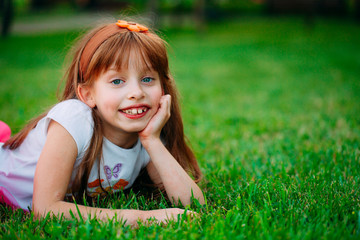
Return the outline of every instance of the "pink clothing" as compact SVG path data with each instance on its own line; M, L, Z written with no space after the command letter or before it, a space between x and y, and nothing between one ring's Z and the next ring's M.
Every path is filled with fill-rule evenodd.
M8 125L1 121L0 122L0 142L5 142L9 139L11 135L11 131L9 126Z
M20 207L20 206L16 200L11 194L11 193L4 188L5 187L0 186L0 203L4 203L11 207L11 208L16 209ZM5 123L1 121L0 122L0 142L5 142L9 139L11 135L11 131L9 126Z
M11 208L15 209L20 208L20 206L16 200L11 194L11 193L4 188L5 187L0 186L0 203L4 203L11 207Z

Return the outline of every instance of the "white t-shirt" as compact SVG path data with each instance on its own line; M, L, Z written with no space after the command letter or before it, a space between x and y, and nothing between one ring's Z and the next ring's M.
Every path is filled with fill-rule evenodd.
M5 202L15 207L19 207L25 210L31 208L33 192L33 183L36 165L46 140L47 132L50 121L53 120L60 124L68 131L75 141L78 149L78 154L74 165L69 187L70 188L79 166L90 143L93 132L93 125L92 110L84 103L75 99L61 102L54 106L44 118L39 121L37 125L28 135L24 141L17 149L13 150L5 149L0 146L0 202ZM141 169L145 167L151 159L141 144L140 140L130 149L124 149L117 146L104 137L103 150L103 159L100 164L100 181L104 189L108 191L117 191L121 189L126 189L132 186ZM92 168L89 178L87 190L91 196L95 196L101 192L98 177L98 160Z

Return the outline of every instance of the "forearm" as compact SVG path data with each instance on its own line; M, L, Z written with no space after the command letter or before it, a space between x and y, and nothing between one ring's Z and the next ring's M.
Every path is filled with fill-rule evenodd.
M148 211L128 209L112 209L89 207L81 205L75 205L74 203L70 203L62 201L58 201L51 205L46 208L40 208L32 207L36 217L40 218L45 216L50 213L56 216L63 216L68 219L72 219L74 215L75 218L85 220L89 218L95 218L102 221L107 221L113 219L114 217L118 220L123 220L126 225L137 226L139 220L140 221L145 222L149 219L155 220L159 223L165 223L169 220L174 220L178 219L178 215L184 214L184 210L176 208L161 209L155 210L148 210ZM190 210L187 214L192 213Z
M57 201L56 203L50 204L46 207L34 207L33 210L37 217L42 217L49 213L50 213L56 216L61 216L62 214L65 218L69 219L73 218L73 216L79 219L97 218L98 220L107 221L116 217L117 220L122 220L128 225L136 225L138 220L145 220L145 216L144 211L139 210L127 209L114 209L98 208L81 205L76 205L73 203L62 201Z
M169 198L173 203L178 204L179 199L184 206L190 204L191 196L199 200L200 204L204 204L204 198L203 194L201 190L198 186L185 171L181 166L165 147L159 139L153 140L147 143L143 144L150 156L151 160L155 167L161 179L164 186L166 192Z

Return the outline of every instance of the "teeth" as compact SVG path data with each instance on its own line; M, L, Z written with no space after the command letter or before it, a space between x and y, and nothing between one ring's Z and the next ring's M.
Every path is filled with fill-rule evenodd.
M140 114L147 111L147 109L145 108L140 108L138 109L135 108L131 109L123 110L124 113L132 115Z

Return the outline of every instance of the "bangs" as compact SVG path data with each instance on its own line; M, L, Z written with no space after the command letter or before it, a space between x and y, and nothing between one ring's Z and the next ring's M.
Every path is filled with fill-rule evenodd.
M135 64L137 69L144 69L148 70L152 69L158 72L161 79L164 80L169 78L168 73L168 61L165 42L155 34L148 33L148 34L127 31L115 35L106 40L95 52L89 64L85 78L89 79L91 82L102 73L113 67L118 71L128 68L129 64ZM130 57L134 61L130 63Z

